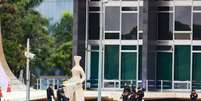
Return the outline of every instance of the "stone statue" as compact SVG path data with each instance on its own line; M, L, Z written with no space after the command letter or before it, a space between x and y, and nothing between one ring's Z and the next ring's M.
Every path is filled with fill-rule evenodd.
M20 70L19 80L24 84L23 71L24 70Z
M72 71L72 76L66 83L65 81L63 85L65 86L64 91L66 96L69 97L70 101L84 101L84 92L82 87L82 83L85 81L86 77L84 72L82 68L79 63L81 59L81 56L74 56L75 66L72 68L71 73Z

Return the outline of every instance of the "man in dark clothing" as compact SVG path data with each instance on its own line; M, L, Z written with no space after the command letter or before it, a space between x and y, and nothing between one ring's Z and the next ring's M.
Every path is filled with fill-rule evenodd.
M138 87L137 96L137 101L142 101L144 96L144 90L141 89L141 87Z
M126 84L125 84L122 95L121 97L122 101L129 101L130 89L130 87Z
M63 87L65 86L59 86L58 90L57 91L57 100L60 101L69 101L69 98L66 97L64 91Z
M190 95L190 101L197 101L198 95L194 89L193 89Z
M130 93L127 89L125 90L124 91L121 98L122 98L122 101L129 101L129 97Z
M52 101L52 97L55 99L53 88L53 86L54 85L50 84L47 90L47 99L48 101Z
M131 93L129 99L129 101L137 101L137 97L135 87L132 87Z

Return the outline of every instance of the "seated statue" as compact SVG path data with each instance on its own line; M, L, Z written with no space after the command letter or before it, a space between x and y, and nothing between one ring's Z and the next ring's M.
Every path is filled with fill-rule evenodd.
M79 63L81 59L81 56L74 56L75 66L72 68L71 73L72 71L72 76L68 81L64 82L63 86L64 85L65 86L64 89L65 94L70 100L68 101L84 101L84 94L82 86L82 84L85 80L86 77L82 67L81 67Z

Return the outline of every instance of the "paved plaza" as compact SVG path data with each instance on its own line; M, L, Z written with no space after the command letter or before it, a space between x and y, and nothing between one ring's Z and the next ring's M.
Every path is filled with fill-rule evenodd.
M146 93L145 91L145 99L164 99L168 98L172 99L170 98L181 99L189 99L189 97L190 93L186 92L148 92ZM11 101L17 101L15 100L21 101L26 99L26 92L24 91L15 91L7 94L6 95L4 91L4 99L6 96L8 100ZM120 101L120 97L122 93L122 91L103 91L102 94L102 98L106 98L115 100L116 101ZM36 91L31 91L30 97L31 95L31 100L43 99L46 98L46 90L34 90ZM89 99L95 99L97 98L97 94L99 94L95 91L85 91L85 99L91 100ZM201 95L201 93L197 93L200 95Z

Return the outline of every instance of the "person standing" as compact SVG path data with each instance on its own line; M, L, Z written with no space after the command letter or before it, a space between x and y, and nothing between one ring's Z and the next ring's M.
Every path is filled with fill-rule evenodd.
M53 86L54 85L50 84L47 90L47 99L48 101L52 101L52 97L55 99L53 88Z
M57 91L57 101L69 101L69 98L65 96L64 90L63 87L65 86L59 86L58 90Z
M129 101L137 101L137 96L135 88L136 87L132 87L131 93L129 99Z
M194 89L193 89L190 95L190 101L197 101L198 95Z
M122 95L121 97L122 101L129 101L130 89L130 87L126 84L125 84Z
M144 90L140 87L138 87L137 96L137 101L143 101L144 94Z

